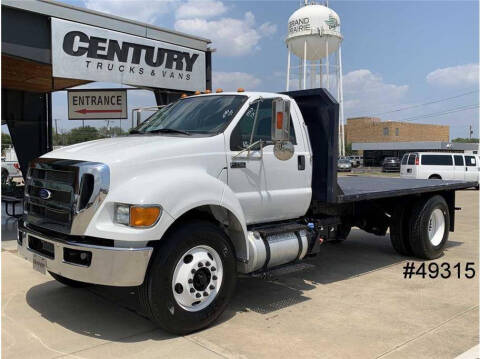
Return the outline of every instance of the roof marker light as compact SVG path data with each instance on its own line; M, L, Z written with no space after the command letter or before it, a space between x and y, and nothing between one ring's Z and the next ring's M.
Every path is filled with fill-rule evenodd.
M222 88L218 88L217 90L216 88L216 93L222 93L223 91L223 89Z
M239 88L238 87L237 92L245 92L244 88Z

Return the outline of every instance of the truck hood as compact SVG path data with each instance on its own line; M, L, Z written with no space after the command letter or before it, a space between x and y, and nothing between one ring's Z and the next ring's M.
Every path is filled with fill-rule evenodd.
M172 135L154 134L156 135L132 135L124 137L96 140L77 144L57 149L42 156L44 158L52 158L99 162L104 163L112 167L127 165L134 166L140 162L149 162L168 159L175 157L183 157L191 155L198 155L201 153L224 152L223 141L223 135L219 135L211 137L188 137Z

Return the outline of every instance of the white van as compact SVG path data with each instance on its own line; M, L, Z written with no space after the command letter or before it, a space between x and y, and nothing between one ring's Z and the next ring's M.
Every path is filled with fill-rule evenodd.
M423 153L408 153L403 156L401 163L400 177L405 178L428 179L461 180L479 182L480 160L479 156L457 153L427 152Z

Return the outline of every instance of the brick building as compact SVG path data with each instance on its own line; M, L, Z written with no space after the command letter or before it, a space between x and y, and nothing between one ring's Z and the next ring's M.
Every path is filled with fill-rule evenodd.
M404 142L427 141L436 141L449 142L449 126L440 125L422 124L402 122L382 122L379 118L371 117L358 117L356 118L348 118L345 127L345 144L355 143L386 142Z

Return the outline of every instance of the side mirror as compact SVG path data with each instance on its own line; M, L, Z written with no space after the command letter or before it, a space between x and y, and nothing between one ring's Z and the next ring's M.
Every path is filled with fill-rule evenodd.
M294 147L290 140L290 101L281 98L277 98L272 101L272 139L274 143L274 154L277 159L284 161L286 161L292 158L294 154Z
M273 142L280 142L289 141L290 137L290 102L281 98L277 98L272 101L272 138Z

